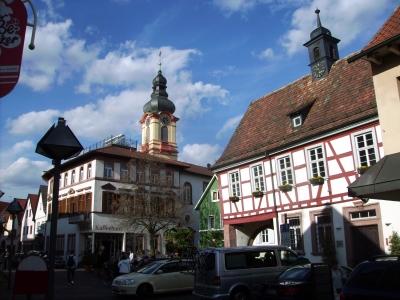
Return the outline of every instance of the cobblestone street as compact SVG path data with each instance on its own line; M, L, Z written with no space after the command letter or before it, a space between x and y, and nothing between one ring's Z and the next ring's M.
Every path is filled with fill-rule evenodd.
M117 297L112 294L110 287L105 286L100 278L92 272L90 273L85 273L83 269L76 270L75 283L74 287L67 284L67 274L66 270L57 270L55 272L54 300L69 299L94 299L98 300L103 299L132 299L132 297ZM173 299L198 299L193 297L189 291L188 293L168 294L153 297L152 299L172 300ZM8 290L6 281L0 284L0 300L9 300L13 299L13 289ZM44 295L32 295L30 299L33 300L45 299ZM26 295L16 295L14 299L16 300L29 299ZM15 273L13 270L12 274L14 283L14 277ZM35 278L31 279L35 281Z

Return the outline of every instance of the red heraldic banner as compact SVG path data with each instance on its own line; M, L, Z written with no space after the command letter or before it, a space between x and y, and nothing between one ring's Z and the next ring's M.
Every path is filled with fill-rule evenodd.
M0 0L0 98L10 93L16 85L19 79L23 52L24 42L28 16L26 8L24 4L21 0Z

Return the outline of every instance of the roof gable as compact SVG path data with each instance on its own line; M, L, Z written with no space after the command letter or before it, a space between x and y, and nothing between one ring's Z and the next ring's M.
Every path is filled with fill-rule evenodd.
M217 176L215 174L211 179L206 188L202 194L200 198L197 203L193 209L196 210L198 210L199 209L202 202L206 196L210 191L210 190L216 180L218 182Z
M371 40L362 50L362 53L400 34L400 6L398 6L392 14Z
M214 170L220 167L239 162L243 160L258 156L287 147L353 123L373 117L377 117L377 108L373 84L371 67L369 63L362 60L349 64L346 57L338 61L333 65L329 74L326 78L313 82L311 74L305 76L277 90L251 102L246 112L222 154L212 168ZM288 114L299 108L304 107L311 103L315 99L306 118L301 127L292 127Z

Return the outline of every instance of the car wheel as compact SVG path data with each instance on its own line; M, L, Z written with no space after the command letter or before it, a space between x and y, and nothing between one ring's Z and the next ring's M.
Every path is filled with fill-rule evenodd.
M138 291L137 293L140 299L145 300L150 298L152 294L152 289L151 285L147 284L141 284L143 285L139 286Z
M250 300L250 295L248 291L242 288L238 288L240 289L235 289L231 294L230 300Z

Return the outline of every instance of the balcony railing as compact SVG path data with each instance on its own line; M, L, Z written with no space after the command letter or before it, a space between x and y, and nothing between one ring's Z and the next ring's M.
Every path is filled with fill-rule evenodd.
M89 212L75 212L73 213L58 213L58 219L63 218L67 218L68 216L69 220L72 218L72 221L76 216L85 215L84 220L85 218L85 222L89 222L91 219L91 213ZM52 214L48 214L47 217L47 221L51 221L51 218ZM80 224L78 223L71 223L70 221L70 224Z
M90 223L91 219L91 213L89 212L81 212L83 213L76 214L69 216L69 224L85 224Z

